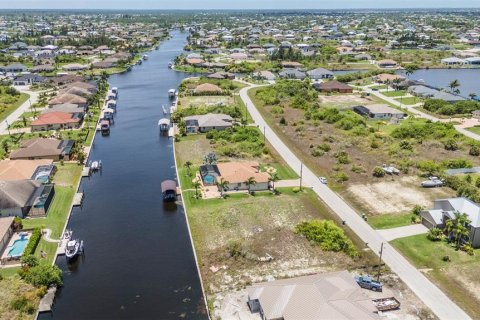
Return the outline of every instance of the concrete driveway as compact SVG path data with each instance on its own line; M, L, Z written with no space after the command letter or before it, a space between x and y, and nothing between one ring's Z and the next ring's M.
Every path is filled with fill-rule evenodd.
M376 231L388 241L394 240L395 239L407 237L421 234L425 234L429 231L427 227L426 227L422 224L414 224L412 225L406 226L388 229L384 229L378 230Z
M450 320L471 319L468 315L451 300L436 286L420 272L407 260L389 244L387 240L369 225L338 195L325 185L321 183L315 174L299 160L299 159L285 144L268 125L254 105L248 95L248 90L259 85L252 85L240 90L240 96L245 104L255 123L261 130L265 130L266 138L281 156L288 165L300 176L300 171L303 167L303 186L310 186L317 194L341 219L345 221L356 234L371 248L373 252L378 253L382 244L384 243L383 260L410 288L440 319Z

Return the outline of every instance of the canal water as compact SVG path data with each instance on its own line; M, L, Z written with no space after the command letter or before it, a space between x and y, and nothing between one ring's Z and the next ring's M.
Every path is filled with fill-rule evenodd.
M184 213L182 207L164 206L160 189L161 180L176 178L171 140L159 135L158 120L163 117L162 104L169 104L167 93L169 88L175 88L186 75L168 69L168 63L183 50L187 34L174 31L171 38L161 44L159 50L148 53L149 59L129 72L111 76L108 82L119 89L118 105L114 123L109 137L97 136L89 160L102 160L103 171L81 181L80 190L86 192L83 207L74 209L67 228L73 230L74 238L84 239L86 251L84 259L79 258L75 266L67 266L64 256L57 259L57 264L64 272L64 287L57 293L53 313L41 315L41 319L206 319L205 306Z
M415 72L409 76L410 79L415 80L424 80L426 84L432 85L432 86L449 90L449 84L456 79L460 84L459 88L461 95L468 98L469 93L474 93L480 96L480 88L479 83L480 73L480 69L428 69L430 70L423 69ZM404 75L404 71L400 71L397 73Z

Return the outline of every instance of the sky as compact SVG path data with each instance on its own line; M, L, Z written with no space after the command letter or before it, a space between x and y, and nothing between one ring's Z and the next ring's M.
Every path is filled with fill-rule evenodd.
M474 8L480 8L480 0L332 0L217 0L17 0L13 1L9 0L0 0L0 8L5 9L297 9L301 8L306 9L329 9L352 8Z

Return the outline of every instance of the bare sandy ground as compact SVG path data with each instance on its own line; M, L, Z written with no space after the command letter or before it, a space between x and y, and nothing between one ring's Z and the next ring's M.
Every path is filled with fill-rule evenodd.
M376 214L399 213L412 210L415 205L419 205L424 207L428 207L432 205L432 199L448 197L448 192L440 188L423 189L419 185L419 180L417 177L407 176L395 179L394 181L385 178L376 183L364 184L356 184L349 187L348 191L356 198L372 211L371 213Z

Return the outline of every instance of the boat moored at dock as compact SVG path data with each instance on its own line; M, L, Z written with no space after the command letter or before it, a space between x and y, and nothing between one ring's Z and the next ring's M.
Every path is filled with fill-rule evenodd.
M148 55L146 54L145 53L142 57L143 60L148 60Z
M171 89L168 91L168 95L170 99L174 99L177 93L175 89Z
M68 241L66 246L65 253L66 258L68 262L75 260L80 254L83 254L84 250L84 245L83 240L74 239Z

